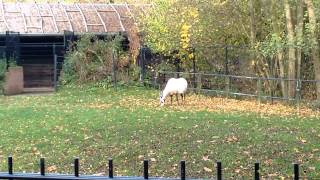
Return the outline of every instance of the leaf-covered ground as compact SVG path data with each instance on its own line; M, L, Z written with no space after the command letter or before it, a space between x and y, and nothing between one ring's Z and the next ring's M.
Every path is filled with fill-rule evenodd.
M278 104L258 104L254 101L249 101L209 97L197 95L188 95L186 104L177 107L175 100L172 106L159 107L158 91L141 87L119 88L118 90L88 87L69 87L61 90L57 93L46 95L26 95L6 97L0 96L0 152L1 172L6 170L6 157L11 154L14 158L14 171L39 172L38 160L41 156L47 159L47 172L72 173L72 161L75 156L80 157L81 163L81 172L85 174L97 173L102 174L106 171L106 164L109 157L114 157L116 175L141 175L142 169L142 159L150 159L150 176L157 176L174 177L178 176L179 161L183 159L187 161L187 173L188 177L203 178L212 177L215 173L214 163L218 160L223 162L224 177L231 179L252 178L253 163L258 159L261 163L261 174L266 178L276 179L289 177L292 173L292 163L297 162L302 165L301 172L303 176L320 177L320 125L319 112L301 106L299 117L295 107Z

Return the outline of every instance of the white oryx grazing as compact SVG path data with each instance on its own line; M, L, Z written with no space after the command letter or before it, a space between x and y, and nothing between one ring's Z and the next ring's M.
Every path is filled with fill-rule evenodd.
M172 103L172 96L175 95L176 95L176 97L178 105L179 105L179 100L178 95L182 95L181 96L183 102L185 99L185 94L187 90L188 83L187 83L186 79L182 78L170 78L167 83L164 90L160 93L160 106L163 106L165 102L166 97L169 95L171 98L171 105Z

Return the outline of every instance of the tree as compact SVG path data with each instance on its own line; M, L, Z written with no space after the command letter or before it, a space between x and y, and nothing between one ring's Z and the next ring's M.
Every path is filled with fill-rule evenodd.
M288 0L284 0L284 6L286 17L287 36L288 42L287 40L288 48L288 76L289 80L288 85L288 93L290 98L293 98L295 93L295 81L290 81L296 78L295 77L296 71L295 73L296 67L296 54L294 44L294 38L295 38L293 21L291 13L291 8Z
M317 22L314 10L313 2L310 0L305 0L305 1L307 8L309 20L309 34L310 32L312 46L311 51L311 55L312 61L314 66L315 80L320 81L320 67L319 48L319 44L317 38L316 31L317 33ZM316 89L317 99L320 100L320 82L317 82L316 85Z

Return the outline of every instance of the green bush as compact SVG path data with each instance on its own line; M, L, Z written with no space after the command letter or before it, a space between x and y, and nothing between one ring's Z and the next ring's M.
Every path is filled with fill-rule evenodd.
M117 36L112 39L102 40L98 39L95 35L88 34L82 36L78 41L73 44L73 50L69 51L66 55L61 78L62 84L75 83L84 83L104 81L111 81L113 73L113 62L117 73L123 71L129 67L129 59L126 53L121 49L122 36ZM115 61L113 61L113 54L115 54Z

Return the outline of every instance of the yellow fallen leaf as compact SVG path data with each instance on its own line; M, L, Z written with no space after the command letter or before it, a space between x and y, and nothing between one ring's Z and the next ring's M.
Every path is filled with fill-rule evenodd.
M47 169L48 172L53 172L57 170L57 168L54 164L53 166L49 166Z
M205 167L204 166L204 171L207 172L212 172L212 169Z

